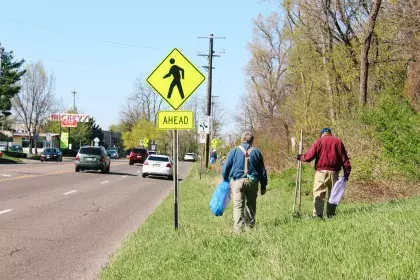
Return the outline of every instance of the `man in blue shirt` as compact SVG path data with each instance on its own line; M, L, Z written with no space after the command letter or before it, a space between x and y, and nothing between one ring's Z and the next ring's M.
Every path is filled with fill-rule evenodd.
M241 139L241 144L230 151L226 160L222 168L222 176L224 180L229 182L233 180L231 184L233 206L234 226L234 230L238 233L242 232L245 226L253 227L255 225L256 207L256 201L258 194L258 182L261 186L261 195L265 195L267 183L267 175L262 155L260 151L252 146L254 139L254 135L250 132L243 132Z

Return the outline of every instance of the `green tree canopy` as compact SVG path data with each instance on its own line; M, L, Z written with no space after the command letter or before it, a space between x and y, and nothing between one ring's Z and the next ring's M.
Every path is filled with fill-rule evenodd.
M3 119L11 115L10 111L12 106L12 98L20 91L21 87L18 83L24 74L25 74L26 70L19 70L23 64L25 60L15 61L12 51L8 52L0 45L1 65L0 72L0 117Z

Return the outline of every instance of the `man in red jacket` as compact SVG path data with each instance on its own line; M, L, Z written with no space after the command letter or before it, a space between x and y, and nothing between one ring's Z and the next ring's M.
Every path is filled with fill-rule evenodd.
M328 188L328 199L331 193L331 190L335 183L338 179L340 170L343 166L345 180L348 180L351 170L350 162L345 148L340 139L333 137L329 128L323 128L321 131L321 137L314 142L307 153L297 155L297 160L300 160L304 162L309 162L315 159L315 168L316 172L315 176L313 193L314 197L314 209L313 213L314 217L323 217L324 207L324 202ZM336 205L332 205L327 202L327 215L329 218L335 215Z

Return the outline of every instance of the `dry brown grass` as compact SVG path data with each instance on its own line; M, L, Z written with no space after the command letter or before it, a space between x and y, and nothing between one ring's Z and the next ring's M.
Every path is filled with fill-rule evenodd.
M420 182L411 182L404 180L397 181L383 180L377 181L360 181L352 182L346 192L345 202L381 202L407 198L413 196L420 195Z

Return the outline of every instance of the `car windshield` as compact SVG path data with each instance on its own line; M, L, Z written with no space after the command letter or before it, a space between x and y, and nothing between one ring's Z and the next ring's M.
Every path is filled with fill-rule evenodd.
M46 149L44 152L44 154L52 154L56 153L56 150L54 149Z
M149 155L148 160L152 161L163 162L169 162L169 161L168 157L151 156L150 156Z
M84 147L80 149L79 154L94 155L101 155L102 153L101 154L101 150L100 148L92 147Z
M192 153L187 153L186 155L190 156L194 156L194 154Z
M146 150L144 149L134 149L131 151L137 154L144 153L146 153Z

